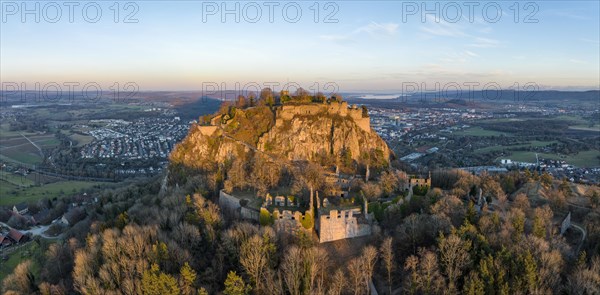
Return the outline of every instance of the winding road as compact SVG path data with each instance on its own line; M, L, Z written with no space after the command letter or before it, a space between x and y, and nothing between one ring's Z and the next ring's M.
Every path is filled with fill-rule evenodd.
M574 223L571 223L571 227L573 227L580 231L582 234L582 238L577 248L577 251L575 252L579 252L579 251L585 240L587 236L587 233L585 229L581 226Z
M20 232L24 234L30 234L33 236L39 236L46 239L56 239L61 238L62 234L57 236L49 236L44 234L44 233L50 226L56 222L58 222L59 218L48 225L39 226L35 226L27 230L17 230ZM14 229L7 224L2 222L1 222L0 221L0 225L2 225L11 229Z

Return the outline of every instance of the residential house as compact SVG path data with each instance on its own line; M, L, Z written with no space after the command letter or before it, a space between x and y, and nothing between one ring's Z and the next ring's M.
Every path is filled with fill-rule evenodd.
M20 203L13 206L13 212L18 214L23 215L27 213L28 213L28 206L27 204L23 202L24 203Z
M50 214L50 210L48 209L44 209L39 212L33 215L31 219L32 224L37 225L45 222L48 223L51 221L49 220Z
M7 236L9 238L15 243L19 243L24 242L27 238L24 234L19 231L11 228Z
M0 248L7 247L11 245L12 243L12 241L6 236L0 234Z
M76 207L72 208L62 216L61 221L63 224L68 225L73 225L80 221L86 217L86 213L84 209Z

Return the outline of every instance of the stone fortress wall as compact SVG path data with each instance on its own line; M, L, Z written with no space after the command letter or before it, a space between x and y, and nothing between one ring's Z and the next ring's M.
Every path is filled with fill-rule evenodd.
M279 119L288 121L293 119L296 115L316 115L320 114L337 115L344 117L351 117L358 126L363 130L367 132L371 132L370 119L369 117L363 117L362 109L354 105L349 107L346 101L339 103L334 102L327 104L328 103L318 104L316 103L297 105L290 104L286 105L282 105L275 108L276 118ZM197 127L203 135L210 136L216 132L222 116L217 116L211 120L211 125L197 125Z
M334 241L349 238L372 235L372 228L368 218L364 218L360 208L352 208L354 209L340 210L330 210L328 214L319 214L319 218L317 223L319 235L319 243Z
M231 195L226 193L222 190L219 193L219 197L218 201L219 207L220 207L222 212L229 214L237 218L241 217L239 212L241 208L240 201L239 199Z
M359 207L341 210L327 210L324 208L317 210L317 216L314 221L314 226L318 233L320 243L334 241L349 238L371 235L372 231L371 219L369 214L364 214ZM274 227L277 233L285 233L294 235L299 231L306 231L301 222L308 215L308 211L303 214L299 211L284 210L280 210L276 208L270 213L274 220ZM238 198L221 190L218 203L223 211L232 214L235 218L259 221L260 212L251 208L241 206ZM368 208L364 207L365 213ZM267 210L263 206L262 210Z
M240 199L221 190L219 194L219 198L218 203L222 211L235 218L241 219L245 219L258 221L260 212L254 209L240 205Z
M271 214L274 219L274 227L277 233L285 233L295 235L299 231L307 230L302 226L301 221L306 218L307 212L304 214L298 211L293 212L289 210L284 210L280 211L276 208Z
M363 117L362 113L362 109L354 105L349 107L347 102L335 103L337 102L333 102L329 104L324 103L320 104L315 103L300 105L284 105L276 107L276 119L291 120L298 115L316 115L320 114L337 115L344 117L348 116L351 117L360 128L367 132L371 132L370 121L370 117Z

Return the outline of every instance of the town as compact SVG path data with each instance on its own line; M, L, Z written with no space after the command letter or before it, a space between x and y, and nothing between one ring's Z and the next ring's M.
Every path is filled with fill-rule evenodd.
M566 178L569 182L596 184L600 183L600 154L598 143L584 138L588 135L597 135L600 131L597 119L600 115L599 110L579 107L568 107L548 105L543 107L529 104L513 105L489 104L475 108L471 106L449 107L445 104L438 105L432 104L422 105L390 102L386 103L369 101L372 126L396 153L399 159L415 171L424 171L444 167L464 168L468 170L501 172L513 169L546 171L558 179ZM527 133L526 124L509 129L500 125L523 122L532 118L539 118L553 124L553 117L563 121L566 134L546 133L544 135ZM488 167L485 169L472 169L472 167Z

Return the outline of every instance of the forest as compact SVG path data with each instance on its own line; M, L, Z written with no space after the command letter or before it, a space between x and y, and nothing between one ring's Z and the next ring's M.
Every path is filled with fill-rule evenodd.
M103 192L98 203L87 209L87 215L57 241L35 239L39 252L21 263L2 282L3 294L358 294L370 294L372 285L381 294L597 294L600 290L600 210L597 187L590 187L582 194L568 183L535 173L515 171L504 175L474 175L454 170L440 170L433 173L433 188L408 200L385 208L380 223L381 231L369 237L321 244L312 236L301 231L296 235L278 235L272 227L230 219L221 212L210 189L197 182L161 191L159 179ZM569 211L586 232L585 240L570 230L560 236L560 222ZM385 182L377 181L374 186L385 186L385 193L393 194L399 190L401 178L387 177ZM477 211L474 205L474 197L480 188L488 203ZM573 211L570 204L583 201L585 206Z

